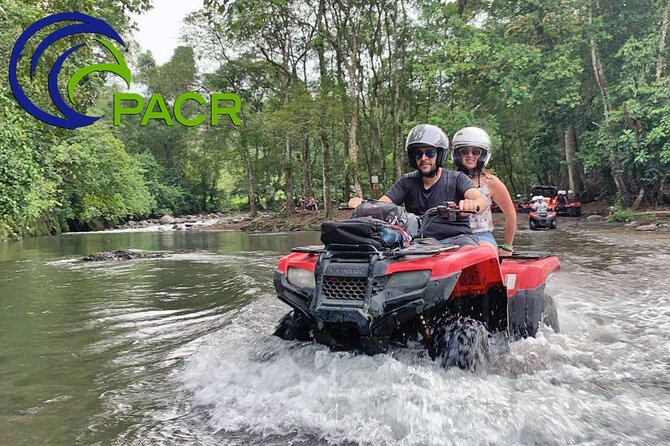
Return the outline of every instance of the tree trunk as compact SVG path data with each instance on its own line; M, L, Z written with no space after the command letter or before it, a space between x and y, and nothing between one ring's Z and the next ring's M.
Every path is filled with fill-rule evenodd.
M664 67L665 55L666 40L668 28L670 20L670 1L666 1L663 9L662 16L659 43L659 45L656 66L656 70L655 79L658 83L660 81L663 74Z
M331 215L330 169L330 156L328 143L326 135L326 125L323 109L319 118L319 141L323 159L322 168L323 202L326 220L330 219ZM316 46L319 64L320 80L320 98L323 102L327 97L330 85L325 59L323 43ZM319 0L317 16L317 29L322 42L326 42L326 31L323 22L325 14L325 0Z
M631 206L632 211L637 211L639 208L644 198L645 194L645 187L641 186L638 194L636 198Z
M609 93L607 81L600 57L600 52L594 37L590 37L590 49L592 66L595 78L600 91L603 104L603 108L605 121L608 126L610 125L610 116L611 110ZM618 193L626 207L630 204L629 192L624 179L624 172L620 161L613 149L609 155L608 160L610 164L610 172L615 183ZM588 17L592 20L592 15L593 3Z
M519 153L520 165L521 169L523 194L525 196L529 191L529 182L525 162L526 157L525 156L525 150L524 139L519 136L519 130L515 123L517 137L516 138L519 142Z
M573 123L568 123L565 129L564 139L565 155L568 169L569 189L572 189L577 194L582 191L581 169L576 156L576 136Z
M285 157L285 185L286 207L286 216L288 217L293 215L294 207L293 181L292 174L292 153L289 134L287 132L285 135L285 149L284 153Z
M402 176L406 160L405 147L405 143L402 130L402 124L404 117L404 105L402 97L404 59L405 51L401 51L403 44L400 40L402 38L404 43L404 27L402 31L402 37L398 34L398 15L399 13L396 2L396 8L392 17L392 23L394 47L394 53L393 60L395 60L394 93L394 125L393 129L394 141L394 180L398 179ZM403 9L403 18L404 16L404 5L402 5Z
M510 147L514 145L514 140L507 145L505 144L504 139L501 148L503 163L504 167L507 172L507 178L510 185L514 193L514 194L521 193L525 193L525 191L519 192L514 181L514 164L511 155L511 151Z
M248 190L248 194L250 211L250 215L252 218L257 216L256 198L255 185L255 177L251 160L251 157L249 153L248 148L245 143L243 149L243 153L245 164L247 176Z
M309 140L306 136L303 141L303 167L302 165L304 180L304 194L308 197L314 197L313 182L313 164L311 160Z
M340 162L338 152L334 146L332 147L333 153L332 157L334 170L343 173L342 196L345 203L351 198L350 193L350 175L346 163L349 158L349 137L348 126L344 120L341 123L344 162ZM342 47L341 29L338 28L337 33L338 33L335 45L336 68L337 78L337 92L345 91L342 87L345 85L345 79L343 66L345 62ZM345 93L340 95L343 110L347 109L347 98Z
M358 54L358 45L356 32L352 27L351 54L351 58L349 66L349 93L351 104L351 117L348 132L350 162L349 163L349 171L354 184L355 191L357 196L363 197L363 192L358 173L358 147L357 143L358 111L358 85L356 77L356 70Z

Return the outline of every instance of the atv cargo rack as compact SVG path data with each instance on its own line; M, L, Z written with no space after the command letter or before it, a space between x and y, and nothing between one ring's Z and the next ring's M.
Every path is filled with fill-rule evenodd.
M326 247L322 245L313 245L293 248L292 252L317 255L327 253L336 253L339 255L354 255L376 254L379 259L388 258L393 258L395 259L408 256L433 256L444 252L456 250L460 247L456 245L445 245L441 244L434 239L416 239L415 244L405 248L398 248L381 251L372 246L363 244L359 245L346 244L348 245L330 244Z

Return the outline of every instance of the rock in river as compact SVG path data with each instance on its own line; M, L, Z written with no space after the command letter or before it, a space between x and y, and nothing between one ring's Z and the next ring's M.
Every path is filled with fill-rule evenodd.
M121 261L137 259L158 258L163 258L167 255L160 253L148 253L126 250L114 250L112 251L108 251L92 254L83 258L84 261L108 261L112 260Z

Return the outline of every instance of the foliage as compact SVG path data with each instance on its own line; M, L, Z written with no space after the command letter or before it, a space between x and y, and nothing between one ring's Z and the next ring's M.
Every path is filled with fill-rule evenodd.
M617 197L615 204L611 207L609 216L608 217L608 222L630 222L634 220L636 215L634 211L628 208L623 207L622 201L620 197Z
M7 89L6 72L0 70L0 219L5 230L25 230L46 217L81 222L90 219L117 220L152 215L192 213L244 208L280 209L291 197L314 194L320 203L338 204L352 193L379 195L407 168L402 140L412 126L423 121L437 124L451 134L464 125L479 125L489 132L495 145L491 166L514 193L526 193L530 183L552 183L568 190L573 175L584 176L583 197L619 193L621 205L614 215L626 215L628 206L662 204L670 198L670 83L667 42L669 0L610 2L594 0L473 0L465 2L377 0L291 0L272 2L257 0L206 0L202 9L188 16L180 45L167 63L158 65L150 53L129 54L136 88L147 98L159 92L170 106L182 92L234 92L242 98L241 126L166 126L161 121L139 126L140 117L124 116L120 126L112 128L107 116L97 126L72 132L46 126L20 110ZM17 34L46 13L74 9L103 18L124 34L132 29L128 13L141 13L150 7L149 0L86 0L31 2L5 1L0 8L0 53L6 61ZM109 113L113 89L104 76L95 74L81 81L75 92L82 111ZM41 101L46 95L44 69L31 81L26 65L18 73L31 98ZM100 58L97 46L90 45L75 53L65 68L65 75ZM188 116L208 113L207 106L186 100L183 111ZM52 63L69 42L60 42L44 55L45 64ZM372 190L369 177L378 176L381 188ZM570 153L566 139L574 133L574 150Z
M126 152L122 142L113 135L112 130L105 126L94 125L77 130L73 137L54 148L56 166L62 180L61 193L66 199L63 204L63 215L66 219L84 222L99 219L113 223L132 216L146 216L155 207L155 203L144 181L143 174L139 161Z

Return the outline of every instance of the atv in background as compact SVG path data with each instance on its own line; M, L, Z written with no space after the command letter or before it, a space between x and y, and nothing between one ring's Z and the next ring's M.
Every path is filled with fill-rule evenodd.
M581 216L581 202L572 190L559 190L556 186L546 185L532 185L530 194L525 202L520 202L520 196L517 194L517 208L518 212L529 213L533 210L533 202L532 198L536 196L542 196L546 198L550 210L555 211L558 215L563 216L576 217Z
M533 197L540 196L546 197L544 198L548 200L549 207L553 209L555 199L558 194L558 189L556 186L542 185L533 185L526 201L520 205L519 212L530 213L533 209Z
M529 230L547 229L556 229L557 225L557 212L548 210L542 210L538 211L531 211L529 215Z
M557 194L556 200L556 204L555 209L558 214L562 216L577 217L581 216L581 202L575 195L572 190L564 191L566 190L559 190Z
M518 253L500 260L494 251L487 247L444 245L432 238L417 238L411 245L401 244L395 247L380 247L376 229L388 230L386 221L370 219L370 243L334 243L328 234L326 246L295 247L292 253L280 259L273 279L278 298L293 309L280 320L274 335L286 340L313 341L337 350L357 350L370 354L385 352L391 346L424 345L431 357L445 367L452 366L473 370L484 362L488 354L489 335L501 332L514 339L535 335L542 322L558 330L557 312L552 298L544 292L547 276L559 268L559 260L548 253L534 252ZM437 218L455 219L460 211L448 206L436 206L419 219L421 232ZM342 222L326 222L327 234L347 233L347 225L357 228L356 238L360 237L366 227L363 219L358 218Z

